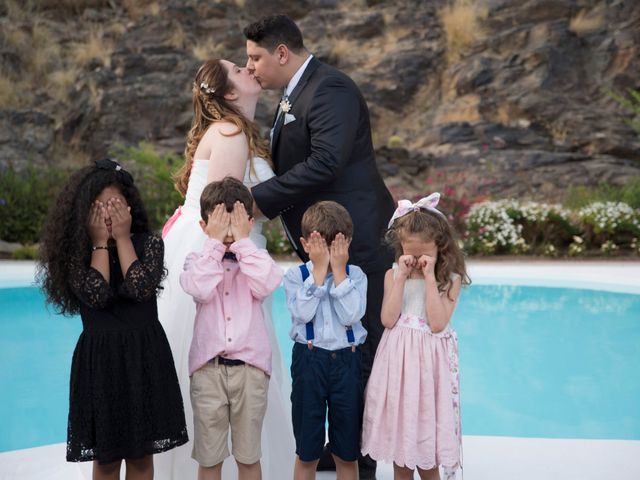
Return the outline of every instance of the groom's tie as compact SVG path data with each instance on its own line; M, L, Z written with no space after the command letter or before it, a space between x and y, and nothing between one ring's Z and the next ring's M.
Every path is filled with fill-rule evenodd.
M285 117L284 116L285 112L283 111L281 106L284 102L288 102L288 95L284 94L283 95L278 105L278 109L276 119L274 123L274 127L282 120L280 119Z
M273 152L274 140L276 139L279 132L283 125L285 113L282 109L281 104L288 101L288 97L285 93L281 99L280 104L279 102L276 118L273 127L271 131L271 136L270 140L271 146Z

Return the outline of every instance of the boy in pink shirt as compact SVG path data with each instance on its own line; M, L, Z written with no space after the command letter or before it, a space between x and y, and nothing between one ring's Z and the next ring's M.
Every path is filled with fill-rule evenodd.
M208 237L201 253L188 254L180 280L181 286L196 301L196 314L193 337L189 354L189 370L191 377L191 399L194 416L194 444L192 456L199 464L199 478L220 478L223 460L229 456L227 431L232 430L232 452L238 464L240 478L260 476L261 438L262 423L266 410L269 377L271 373L271 350L261 302L274 291L282 280L283 272L264 249L259 249L249 237L253 223L252 215L253 199L248 189L239 181L230 176L221 181L208 184L201 196L201 227Z

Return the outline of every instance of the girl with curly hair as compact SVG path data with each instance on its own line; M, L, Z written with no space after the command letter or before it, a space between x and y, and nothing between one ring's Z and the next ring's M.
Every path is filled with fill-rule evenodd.
M436 208L440 194L435 193L413 204L402 199L391 219L386 237L396 253L396 262L385 277L381 319L385 329L376 354L366 392L362 439L362 454L381 461L394 463L394 479L411 479L416 468L421 479L439 479L439 467L443 467L446 479L455 478L455 471L460 465L460 450L461 442L457 337L449 322L454 312L462 285L469 284L463 255L455 240L454 233L444 214Z
M74 462L93 461L93 479L118 479L123 458L126 463L128 479L153 479L153 454L168 450L188 442L182 401L169 344L157 316L156 295L164 273L162 240L149 231L147 215L132 177L115 162L107 159L80 170L71 177L50 209L42 237L38 278L49 302L63 315L80 314L84 326L72 359L67 446L67 460Z

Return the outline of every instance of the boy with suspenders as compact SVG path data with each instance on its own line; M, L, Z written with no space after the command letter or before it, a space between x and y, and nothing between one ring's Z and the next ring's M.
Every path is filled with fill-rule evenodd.
M297 455L294 478L315 478L316 465L322 454L325 438L325 421L328 410L329 428L329 441L336 464L338 478L357 478L363 396L360 345L364 342L367 334L360 321L366 310L367 277L357 265L347 265L349 244L353 234L353 225L349 214L345 208L333 201L322 201L311 206L303 215L301 244L310 259L308 263L288 269L284 279L288 307L292 316L290 335L294 343L291 372L292 376L292 416Z

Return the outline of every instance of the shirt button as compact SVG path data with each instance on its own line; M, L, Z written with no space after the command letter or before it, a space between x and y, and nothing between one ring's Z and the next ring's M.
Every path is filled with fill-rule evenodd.
M227 339L229 343L230 342L233 340L230 338Z
M227 321L231 321L231 317L227 317L227 319L226 317Z
M226 268L226 271L229 272L230 270L230 268Z
M332 359L336 359L337 356L336 353L332 353L331 356Z
M225 295L228 296L229 294L229 292L225 292Z

